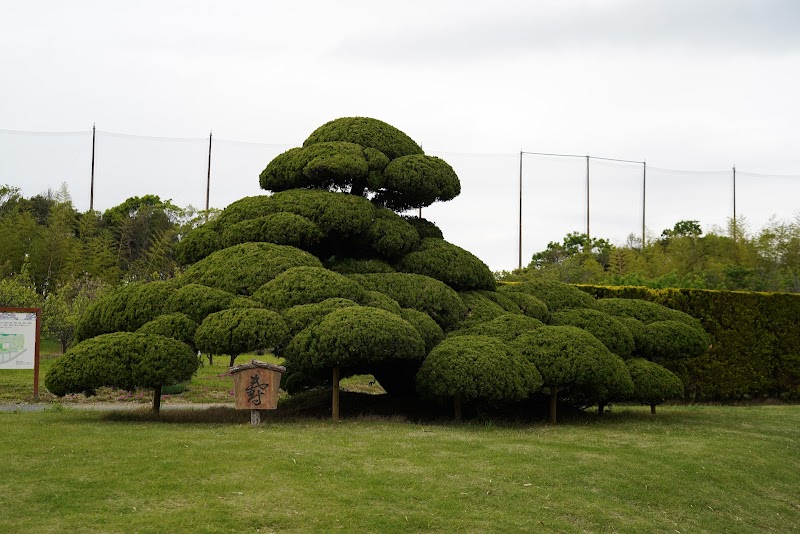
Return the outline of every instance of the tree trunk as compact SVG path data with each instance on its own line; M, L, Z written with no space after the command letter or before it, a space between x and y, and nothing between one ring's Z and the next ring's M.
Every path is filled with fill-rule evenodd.
M604 411L606 404L602 402L598 403L598 415L601 416L604 414Z
M236 355L232 355L230 359L230 363L229 367L233 367L235 364Z
M213 354L211 353L209 353L206 355L210 366L213 366Z
M553 424L557 424L557 418L556 414L558 387L551 387L550 406L550 422Z
M651 404L650 406L651 410L651 414L656 414L656 406L655 404Z
M162 386L158 385L153 388L153 405L152 410L154 414L158 416L160 414Z
M462 419L462 400L460 396L455 396L453 400L454 400L454 417L457 422L460 422Z
M339 411L339 392L340 370L340 366L335 366L333 369L332 392L332 419L338 422L340 417Z

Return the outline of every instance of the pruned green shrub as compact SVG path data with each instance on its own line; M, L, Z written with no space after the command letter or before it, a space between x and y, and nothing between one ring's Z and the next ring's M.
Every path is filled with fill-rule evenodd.
M457 246L442 240L431 238L425 238L419 249L404 256L398 264L399 271L425 275L444 282L457 290L471 290L476 289L495 290L495 281L492 273L485 263L469 252Z
M468 328L452 331L449 336L479 335L497 338L505 342L510 342L522 335L531 331L545 326L545 324L538 320L524 315L504 313L490 320L472 326Z
M599 340L613 353L625 359L630 358L635 347L633 335L624 323L610 314L598 310L575 308L558 312L552 314L551 324L575 326L589 332Z
M236 308L225 310L208 315L199 326L195 335L195 345L203 352L215 354L226 354L230 356L230 366L234 365L235 358L241 354L257 350L274 349L278 351L287 343L289 331L282 317L274 311L264 309L246 308Z
M411 324L420 334L425 344L425 352L428 353L434 347L444 339L445 335L441 327L426 313L410 308L402 308L400 314L400 316Z
M222 238L218 230L216 221L212 221L187 232L175 246L176 259L179 265L184 266L194 263L225 247Z
M397 272L392 266L383 260L373 258L365 259L338 257L335 256L325 261L324 266L331 270L345 275L354 274L385 273Z
M674 373L655 363L641 358L635 358L626 362L627 367L633 381L634 389L631 399L651 407L651 412L655 414L656 406L670 399L681 397L685 391L682 382Z
M400 317L384 310L370 307L357 306L338 309L326 315L318 324L310 326L296 335L286 348L284 356L291 367L301 371L325 369L339 366L351 373L369 373L372 366L394 360L421 360L425 354L424 342L418 331L409 323Z
M270 308L276 310L281 310L304 304L320 302L329 298L342 298L361 302L366 296L363 288L355 281L345 276L320 267L295 267L281 273L258 289L252 297Z
M316 224L302 216L285 212L279 212L257 218L245 220L227 227L223 234L223 240L227 246L250 242L265 242L296 247L305 250L311 250L318 244L322 237L322 233Z
M620 371L626 369L623 360L609 351L601 342L587 331L571 326L545 326L520 336L511 343L535 364L542 376L543 384L550 392L550 406L551 422L556 423L556 407L558 395L574 396L582 402L589 397L605 403L615 400L612 394L617 393L621 396L624 391L633 387L628 374Z
M157 335L128 332L116 332L91 338L76 345L53 363L45 378L45 385L50 392L57 396L83 392L91 395L99 387L114 387L129 390L136 388L154 388L154 411L158 413L160 406L161 387L188 381L199 367L199 360L191 348L186 344L177 340Z
M361 305L374 307L388 311L397 315L401 315L401 307L397 301L386 295L377 291L365 291L365 295L361 303Z
M351 275L351 277L367 290L378 291L387 295L395 300L404 308L412 308L427 313L446 331L452 330L465 318L467 310L462 300L454 290L442 282L426 276L406 273L375 273L362 275Z
M456 398L456 418L460 418L459 400L514 401L526 398L538 389L542 384L542 379L535 366L517 350L495 338L484 336L464 336L446 339L436 346L425 359L417 375L418 390L425 396Z
M403 216L418 232L420 239L431 238L444 239L443 234L436 224L424 218L416 216Z
M251 295L259 288L287 269L300 266L321 267L321 262L314 256L309 253L293 247L264 243L246 243L221 250L190 266L180 278L182 284L195 283L224 290L234 294Z
M320 229L325 237L340 239L363 235L372 223L375 215L375 208L371 202L363 197L342 193L319 190L293 189L274 194L271 198L277 210L296 214L304 217L315 223Z
M174 290L174 286L166 282L153 282L144 284L138 283L124 286L113 292L105 295L93 303L82 315L76 327L75 334L76 341L82 341L103 334L122 331L132 332L151 320L162 314L165 303Z
M668 320L652 322L644 326L644 340L641 347L637 347L637 353L647 359L659 362L667 362L671 360L700 356L709 349L709 339L705 332L697 328L692 327L681 321Z
M550 312L544 302L535 296L519 291L508 289L513 286L501 285L498 289L499 294L507 298L515 304L524 315L537 319L545 323L549 323L551 318Z
M221 231L228 227L246 220L256 219L282 210L275 208L271 197L266 195L257 195L242 198L229 204L219 215L215 222L217 223L217 228Z
M503 307L486 297L480 291L460 291L459 295L467 308L466 318L459 325L459 329L465 329L508 313Z
M371 250L383 258L391 259L400 257L409 252L419 245L420 241L419 235L415 228L402 217L388 209L380 208L375 211L375 219L373 223L367 230L366 234Z
M199 324L183 313L175 312L161 315L146 323L136 331L137 333L158 335L175 339L187 344L195 351L194 340L194 336Z
M349 191L351 187L365 188L370 168L362 146L350 142L334 141L319 143L300 148L292 148L273 159L260 175L260 184L262 189L278 192L298 188L332 189Z
M348 142L375 149L386 155L390 160L402 156L413 154L423 154L422 149L411 138L401 131L385 122L375 119L364 117L346 117L329 121L315 130L304 142L302 146L307 147L318 143L333 142Z
M638 299L604 298L596 301L597 305L601 310L616 316L632 317L646 324L663 321L678 321L698 330L701 334L705 334L702 324L699 320L686 313L656 303Z
M293 337L301 331L317 322L330 312L347 307L357 306L358 304L351 300L340 298L330 298L320 302L309 304L298 305L285 310L284 309L283 316L289 330L289 336Z
M437 157L420 154L399 157L392 160L383 172L383 187L378 191L373 199L376 203L396 211L405 211L413 208L426 207L437 201L445 201L453 199L460 194L460 182L453 168L445 161Z
M505 294L495 290L476 290L479 294L502 307L507 313L518 314L523 314L523 313L519 306L510 298Z
M219 289L197 284L187 284L174 291L167 300L164 307L164 312L181 312L197 323L201 322L209 314L228 308L237 295Z
M504 291L519 292L534 296L542 301L550 312L560 311L566 309L579 308L598 309L597 301L589 295L574 286L560 282L548 280L531 280L526 282L516 283L511 283L504 285Z

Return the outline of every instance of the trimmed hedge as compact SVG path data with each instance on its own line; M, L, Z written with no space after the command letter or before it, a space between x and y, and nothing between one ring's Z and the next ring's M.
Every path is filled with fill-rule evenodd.
M303 148L314 144L328 142L348 142L375 149L383 153L390 160L402 156L423 153L422 148L403 132L385 122L376 119L364 117L344 117L327 122L315 130L303 143Z
M690 360L670 363L669 367L683 382L688 396L700 400L719 400L766 396L800 398L800 295L795 294L716 291L692 289L652 289L639 287L577 286L582 290L600 299L609 298L642 299L664 305L697 318L711 337L711 347L706 354Z
M634 384L634 390L630 399L650 406L655 413L655 406L668 400L682 396L684 392L683 384L676 375L660 365L641 358L635 358L625 362Z
M281 310L304 304L311 304L331 298L342 298L360 302L366 298L365 290L355 281L341 274L319 267L296 267L287 270L280 274L257 290L253 297L270 309Z
M630 358L635 347L633 335L625 324L618 319L607 313L597 310L575 308L577 309L566 310L552 314L551 325L569 325L581 328L589 332L602 342L611 352L625 359Z
M519 283L505 283L502 287L503 291L514 292L519 292L536 297L544 303L550 312L576 308L597 309L597 301L589 295L575 287L561 282L546 280L533 280Z
M158 335L175 339L187 344L195 351L194 336L199 325L185 314L177 312L162 315L145 324L136 331L137 333Z

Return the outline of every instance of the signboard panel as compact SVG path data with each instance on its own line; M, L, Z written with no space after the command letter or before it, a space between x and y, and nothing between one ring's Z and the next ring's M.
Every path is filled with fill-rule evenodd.
M38 315L35 310L27 311L7 311L0 308L0 369L34 369L36 365L36 352L38 341L37 319Z

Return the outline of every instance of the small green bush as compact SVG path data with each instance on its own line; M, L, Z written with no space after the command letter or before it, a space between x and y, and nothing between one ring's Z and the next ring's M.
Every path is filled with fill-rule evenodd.
M274 158L260 174L260 184L262 189L278 192L299 188L306 188L348 190L353 186L364 189L370 169L363 146L348 142L335 141L319 143L300 148L293 148Z
M589 295L575 287L561 282L546 280L533 280L519 283L511 283L504 285L504 291L521 292L538 298L546 305L548 310L552 312L575 308L598 309L597 301Z
M476 324L468 328L452 331L448 336L478 335L494 337L506 342L510 342L522 335L531 331L546 326L542 322L534 318L516 314L505 313L488 321Z
M364 290L357 282L345 276L320 267L294 267L281 273L258 289L253 297L267 307L276 310L281 310L304 304L309 304L322 301L331 298L342 298L360 302L366 297Z
M322 233L316 224L304 217L291 213L279 212L254 219L245 220L227 227L223 234L223 240L227 246L250 242L265 242L296 247L305 250L311 250L318 244L322 237Z
M552 314L551 324L575 326L589 332L599 340L613 353L625 359L630 358L635 347L633 335L624 323L607 313L592 309L584 309L576 308L559 312Z
M195 322L200 323L209 314L228 308L237 295L219 289L197 284L187 284L174 291L167 300L164 307L164 312L179 312L185 314Z
M500 316L508 313L503 307L486 297L480 291L460 291L459 295L467 308L466 318L459 325L460 330L469 328L473 326L493 319Z
M236 308L213 313L207 316L197 329L195 336L195 346L204 353L219 354L228 354L231 358L231 367L238 355L248 352L259 350L275 349L279 351L287 342L289 331L282 317L274 311L264 309L244 308Z
M136 388L155 388L179 383L190 379L199 366L198 358L189 346L177 340L157 335L128 332L118 332L102 335L83 341L70 349L52 365L45 378L45 387L57 397L72 393L92 393L100 387L114 387L129 390Z
M419 235L415 228L402 217L390 210L383 208L378 208L375 213L375 219L373 223L367 230L366 234L371 250L383 258L389 259L398 258L409 252L418 246L420 242Z
M375 273L360 275L351 275L351 278L358 282L364 289L383 293L395 300L404 308L412 308L426 313L437 322L444 331L452 330L465 318L467 310L462 300L454 290L442 282L426 276L406 273Z
M442 231L432 222L424 218L416 216L403 216L418 232L420 239L431 238L444 239Z
M428 206L437 201L445 201L453 199L460 194L460 182L455 172L450 165L440 158L419 154L397 157L389 163L383 173L383 187L376 194L373 200L376 204L384 206L396 211L404 211L415 208Z
M681 397L684 392L683 384L676 375L660 365L641 358L635 358L625 362L633 381L634 389L631 399L650 406L655 412L655 406L671 399Z
M417 383L419 392L426 396L460 398L464 400L504 401L514 401L526 398L538 389L542 384L542 379L535 366L528 361L520 352L495 338L484 336L464 336L445 339L432 350L423 363L417 375Z
M431 238L425 238L418 250L408 254L402 258L398 264L398 270L405 272L425 275L442 281L457 290L471 290L476 289L495 290L495 281L492 273L485 263L469 252L457 246L442 240Z
M259 288L287 269L300 266L321 267L321 263L314 255L296 248L268 243L245 243L218 251L189 267L178 281L183 284L195 283L224 290L233 294L251 295Z
M185 314L176 312L159 316L145 324L136 331L137 333L158 335L175 339L187 344L195 351L194 342L195 333L198 327L198 323L194 321Z
M321 320L327 314L338 309L348 307L357 306L358 304L351 300L340 298L330 298L317 303L298 305L285 310L283 316L289 330L289 336L293 337L299 332Z
M184 266L194 263L223 248L224 248L222 237L218 231L216 221L212 221L187 232L175 246L176 261L179 265Z
M352 143L375 149L383 153L390 160L406 155L423 153L422 149L406 134L385 122L375 119L363 117L346 117L333 120L317 128L304 142L302 146L307 147L319 143L338 141Z

